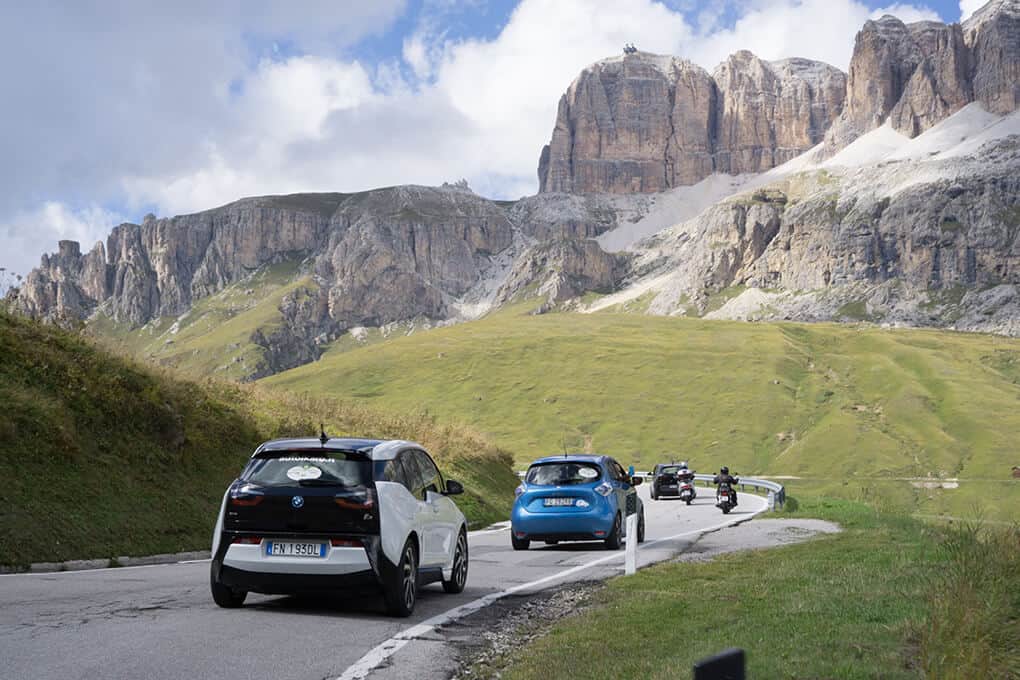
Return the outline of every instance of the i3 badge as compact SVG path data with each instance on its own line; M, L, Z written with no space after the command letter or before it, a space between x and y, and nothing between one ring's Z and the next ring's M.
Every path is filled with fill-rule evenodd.
M299 496L293 496L291 502L292 506L295 508L299 508L303 507L304 503L303 497Z

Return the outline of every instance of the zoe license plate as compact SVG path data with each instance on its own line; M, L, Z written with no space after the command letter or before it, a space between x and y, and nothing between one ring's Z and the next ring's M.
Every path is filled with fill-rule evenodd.
M301 557L324 558L326 554L326 543L278 542L269 540L266 544L266 555L271 557L282 556Z
M544 505L548 507L553 506L574 506L574 498L545 498L544 501Z

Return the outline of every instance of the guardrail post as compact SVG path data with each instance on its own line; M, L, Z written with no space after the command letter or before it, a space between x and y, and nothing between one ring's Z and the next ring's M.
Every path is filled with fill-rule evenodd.
M637 533L637 521L638 517L636 513L627 516L626 521L626 534L625 575L633 575L636 571L636 556L638 540Z
M775 511L776 501L775 494L773 491L769 490L767 498L769 511Z

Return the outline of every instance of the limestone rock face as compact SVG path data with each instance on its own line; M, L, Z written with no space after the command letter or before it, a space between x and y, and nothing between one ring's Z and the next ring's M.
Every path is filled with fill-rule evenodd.
M817 144L841 109L845 84L843 74L833 67L799 58L771 64L741 51L722 64L713 77L690 61L640 52L601 61L585 69L561 99L551 142L542 152L539 166L540 192L597 193L650 193L696 183L715 172L759 172L791 158Z
M770 185L719 203L689 222L648 241L624 278L670 279L649 307L655 313L672 314L694 304L704 312L709 297L738 285L753 293L756 318L827 320L840 317L840 308L850 302L862 309L865 300L876 316L915 325L952 325L959 319L985 315L974 307L984 304L990 316L1004 310L1001 318L971 319L965 327L1018 334L1017 312L1020 291L1020 137L1014 136L988 143L971 156L923 161L899 161ZM953 300L943 313L937 310L947 298ZM920 174L927 179L902 183ZM997 288L995 297L979 294Z
M719 93L717 125L715 132L715 171L736 174L763 172L794 158L821 141L830 124L842 110L846 84L844 75L834 67L804 59L790 59L773 63L764 62L746 50L730 56L713 74Z
M561 238L532 247L518 259L510 275L497 293L497 301L502 304L512 301L528 287L538 284L539 293L546 297L548 303L555 303L577 297L588 291L610 293L619 280L626 258L604 252L595 241L589 239Z
M904 87L898 101L890 113L890 121L894 129L912 137L932 127L973 100L973 92L971 84L971 53L965 42L962 29L958 24L946 25L935 22L921 22L909 25L908 30L923 56Z
M447 315L446 297L464 294L480 278L483 258L500 252L509 247L512 240L512 227L504 212L495 204L468 191L403 186L370 192L344 202L333 217L329 237L316 269L318 275L330 283L329 294L329 315L344 327L359 325L379 325L420 315L432 318L443 318Z
M962 29L968 46L973 53L973 89L975 98L993 113L1005 114L1020 109L1020 0L992 0L965 22Z
M17 293L15 308L38 318L86 317L101 303L113 319L136 326L160 317L181 315L196 300L216 292L262 266L280 261L311 258L324 301L309 308L317 310L318 324L330 328L391 322L422 314L440 319L446 312L446 298L461 294L477 281L485 257L509 247L513 230L501 207L460 188L398 187L356 194L314 194L245 199L214 210L166 219L147 218L142 225L123 224L113 229L106 242L83 257L76 242L62 242L58 253L44 258Z
M857 36L849 74L845 109L826 135L825 155L832 155L862 135L888 122L897 131L913 138L976 100L992 113L1007 114L1020 108L1020 0L992 0L962 25L933 22L920 22L908 25L891 15L867 22Z

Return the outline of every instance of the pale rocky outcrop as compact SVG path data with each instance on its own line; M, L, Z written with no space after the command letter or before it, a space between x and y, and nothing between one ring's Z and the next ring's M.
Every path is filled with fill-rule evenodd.
M542 152L539 167L540 192L597 193L650 193L697 183L715 172L741 173L764 171L815 146L843 107L844 75L835 68L803 58L766 63L745 50L730 57L713 75L683 59L639 52L601 61L584 70L561 99L551 142Z
M975 100L992 113L1007 114L1020 108L1020 0L992 0L962 25L926 21L908 25L889 15L867 23L857 35L848 79L845 109L826 135L825 155L832 155L862 135L887 122L896 130L910 137L917 136Z
M733 55L717 68L713 75L718 88L717 123L714 135L716 149L714 171L732 174L756 173L766 171L795 157L819 143L832 121L842 111L845 88L844 75L834 67L804 59L790 59L773 63L765 62L746 50Z
M593 239L560 238L531 247L518 259L510 275L498 291L496 299L500 305L515 300L532 287L551 304L571 299L590 291L610 293L619 281L627 257L605 253Z
M1020 0L992 0L963 24L963 31L967 44L973 53L973 88L975 99L993 113L1005 114L1020 109Z

